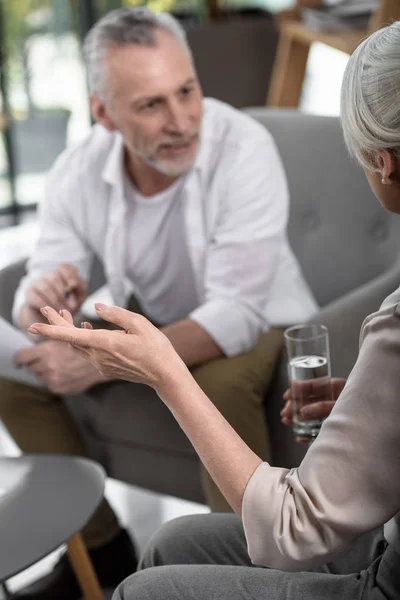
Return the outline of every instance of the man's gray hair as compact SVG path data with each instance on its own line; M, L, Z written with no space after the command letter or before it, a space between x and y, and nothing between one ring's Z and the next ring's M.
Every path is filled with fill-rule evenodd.
M156 43L155 33L160 30L165 31L178 40L191 58L191 52L186 37L185 31L178 21L171 15L166 13L155 14L145 8L122 8L109 12L93 26L86 36L84 43L84 56L88 74L90 91L98 96L104 101L107 85L104 64L104 55L108 48L115 45L120 46L134 44L155 47Z
M345 142L350 152L365 169L374 172L379 171L375 160L376 150L389 149L400 159L400 20L391 25L377 31L361 43L350 58L346 68L342 85L341 102L341 116Z

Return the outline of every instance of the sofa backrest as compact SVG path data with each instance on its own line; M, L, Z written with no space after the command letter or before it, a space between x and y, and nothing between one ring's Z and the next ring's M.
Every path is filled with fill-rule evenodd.
M322 306L377 276L392 264L400 252L400 217L389 213L383 209L372 193L362 170L349 156L344 144L339 118L309 115L293 110L253 108L246 111L263 124L273 135L282 157L288 180L291 199L290 217L288 230L290 242L303 270L305 276L318 302Z

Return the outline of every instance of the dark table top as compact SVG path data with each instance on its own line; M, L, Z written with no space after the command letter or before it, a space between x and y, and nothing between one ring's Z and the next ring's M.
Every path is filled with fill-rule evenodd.
M97 508L103 498L105 475L103 467L88 459L68 456L36 454L27 454L19 457L0 457L0 581L4 581L38 561L67 541L76 533L81 531Z

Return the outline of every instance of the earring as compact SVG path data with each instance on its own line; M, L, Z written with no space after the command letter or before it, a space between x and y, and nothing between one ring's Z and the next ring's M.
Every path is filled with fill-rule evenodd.
M381 183L384 185L388 184L386 183L388 182L384 179L386 178L382 178Z

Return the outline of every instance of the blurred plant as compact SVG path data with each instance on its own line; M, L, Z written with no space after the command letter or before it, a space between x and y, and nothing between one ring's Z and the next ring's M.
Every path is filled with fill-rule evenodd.
M104 15L109 11L123 6L130 7L145 6L155 13L164 12L170 12L178 15L190 12L200 15L204 15L204 9L207 3L207 0L97 0L97 6L99 10L99 15Z
M69 21L68 4L63 0L8 0L3 3L5 46L5 52L7 63L7 72L11 85L22 84L27 99L28 113L32 112L35 108L32 98L31 89L31 78L30 55L33 41L36 35L58 35L69 29Z

